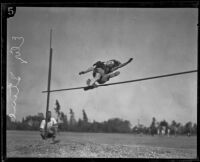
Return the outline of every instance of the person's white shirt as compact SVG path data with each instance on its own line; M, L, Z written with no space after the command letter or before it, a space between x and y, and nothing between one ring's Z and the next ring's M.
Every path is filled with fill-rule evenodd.
M50 121L47 123L47 128L50 128L58 123L56 121L55 118L51 117ZM44 129L45 127L46 121L47 120L43 119L40 125L40 129Z

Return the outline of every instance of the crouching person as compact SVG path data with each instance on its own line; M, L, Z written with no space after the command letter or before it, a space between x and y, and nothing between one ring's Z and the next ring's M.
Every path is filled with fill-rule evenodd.
M44 118L42 121L40 125L40 134L42 138L43 139L52 138L52 139L54 143L57 133L58 125L55 119L56 118L51 117L51 111L48 111L47 113L47 128L45 131L46 121Z

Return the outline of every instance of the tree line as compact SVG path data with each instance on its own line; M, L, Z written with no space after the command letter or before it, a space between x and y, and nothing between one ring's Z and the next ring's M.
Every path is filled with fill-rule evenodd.
M77 121L75 117L74 113L72 109L70 109L70 116L69 121L66 114L62 113L61 113L63 117L63 120L56 120L58 121L58 125L59 131L63 131L82 132L104 132L127 133L131 132L131 126L130 121L117 118L113 118L103 122L98 122L94 120L92 121L94 122L89 122L85 110L82 110L83 116L82 120L80 117ZM38 113L37 115L33 115L33 116L30 115L22 119L22 121L12 121L10 117L7 114L6 122L7 126L7 130L39 130L41 121L45 118L44 117L42 113Z
M130 121L121 119L119 118L112 118L102 122L98 122L94 120L91 123L88 119L87 113L83 108L82 113L82 118L77 119L76 121L75 114L72 108L69 109L69 120L67 115L61 111L61 107L57 99L56 102L56 106L54 109L57 116L56 119L58 123L59 132L60 131L85 132L92 132L115 133L130 133L137 134L160 135L188 135L188 136L197 134L197 124L190 121L185 124L179 123L174 120L170 123L164 120L160 121L157 121L155 117L152 118L152 122L147 126L138 123L138 124L133 127L131 127L131 125ZM36 115L29 115L22 119L22 121L12 121L10 117L7 114L6 121L7 130L39 130L41 121L45 118L43 113L39 113Z
M147 127L141 124L137 124L139 125L133 127L132 130L132 132L136 133L149 134L153 136L156 135L175 135L173 136L180 135L185 135L189 136L193 135L197 135L197 124L190 121L189 121L184 124L177 122L174 120L173 119L171 123L169 123L165 120L157 121L155 117L154 118L153 116L152 121L149 127Z

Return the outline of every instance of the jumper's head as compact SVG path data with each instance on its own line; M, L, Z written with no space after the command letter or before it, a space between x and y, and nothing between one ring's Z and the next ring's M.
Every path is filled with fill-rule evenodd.
M114 61L113 60L109 60L108 62L107 60L105 64L108 66L110 66L114 65Z
M121 63L119 61L112 59L114 60L110 60L105 63L107 65L105 66L112 67L119 66Z

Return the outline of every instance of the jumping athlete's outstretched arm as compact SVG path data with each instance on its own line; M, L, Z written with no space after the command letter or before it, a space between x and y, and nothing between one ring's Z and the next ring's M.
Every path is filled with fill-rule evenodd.
M81 75L94 70L94 66L91 67L84 71L79 72L79 75Z
M122 64L121 64L118 66L112 69L112 72L116 70L125 66L133 60L133 58L130 58L128 61Z

